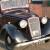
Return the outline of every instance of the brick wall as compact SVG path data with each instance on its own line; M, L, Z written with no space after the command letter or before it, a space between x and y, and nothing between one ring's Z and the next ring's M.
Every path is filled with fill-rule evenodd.
M47 13L47 15L50 19L50 7L44 7L40 4L30 4L30 7L31 11L32 11L41 17L42 16L46 15ZM47 10L46 11L46 9L47 9Z
M42 5L38 4L39 5L35 4L30 4L30 7L31 11L32 11L37 14L37 15L42 16Z

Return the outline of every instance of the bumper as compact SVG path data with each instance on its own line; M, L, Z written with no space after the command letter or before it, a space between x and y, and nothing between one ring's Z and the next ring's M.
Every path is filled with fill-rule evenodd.
M18 44L14 47L19 47L29 45L33 43L37 43L43 41L50 39L50 37L46 37L44 38L40 38L42 39L35 40L28 42L23 43L19 44Z

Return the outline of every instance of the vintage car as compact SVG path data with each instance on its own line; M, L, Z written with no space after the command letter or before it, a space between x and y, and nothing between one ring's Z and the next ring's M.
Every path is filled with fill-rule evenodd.
M22 2L21 3L22 0L20 0L20 2L18 1L17 3L17 0L3 0L1 1L0 2L1 6L0 4L0 40L5 42L6 49L9 50L14 50L12 49L16 46L17 47L28 45L33 43L37 43L37 42L45 40L50 39L50 35L49 37L50 33L50 19L49 19L45 16L46 17L41 17L41 18L37 15L31 11L30 11L29 7L28 0L25 0Z

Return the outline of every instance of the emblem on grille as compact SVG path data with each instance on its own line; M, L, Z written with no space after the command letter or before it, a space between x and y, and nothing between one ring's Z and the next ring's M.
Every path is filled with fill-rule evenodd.
M28 23L30 31L32 38L38 37L41 36L41 32L40 25L39 17L32 17L28 19Z

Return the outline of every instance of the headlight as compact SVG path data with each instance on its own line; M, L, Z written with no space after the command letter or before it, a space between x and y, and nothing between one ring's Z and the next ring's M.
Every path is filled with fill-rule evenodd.
M19 23L21 28L25 28L27 25L27 21L25 20L21 20L23 21L19 21L21 22Z
M41 20L42 24L46 24L48 20L47 17L43 17Z

